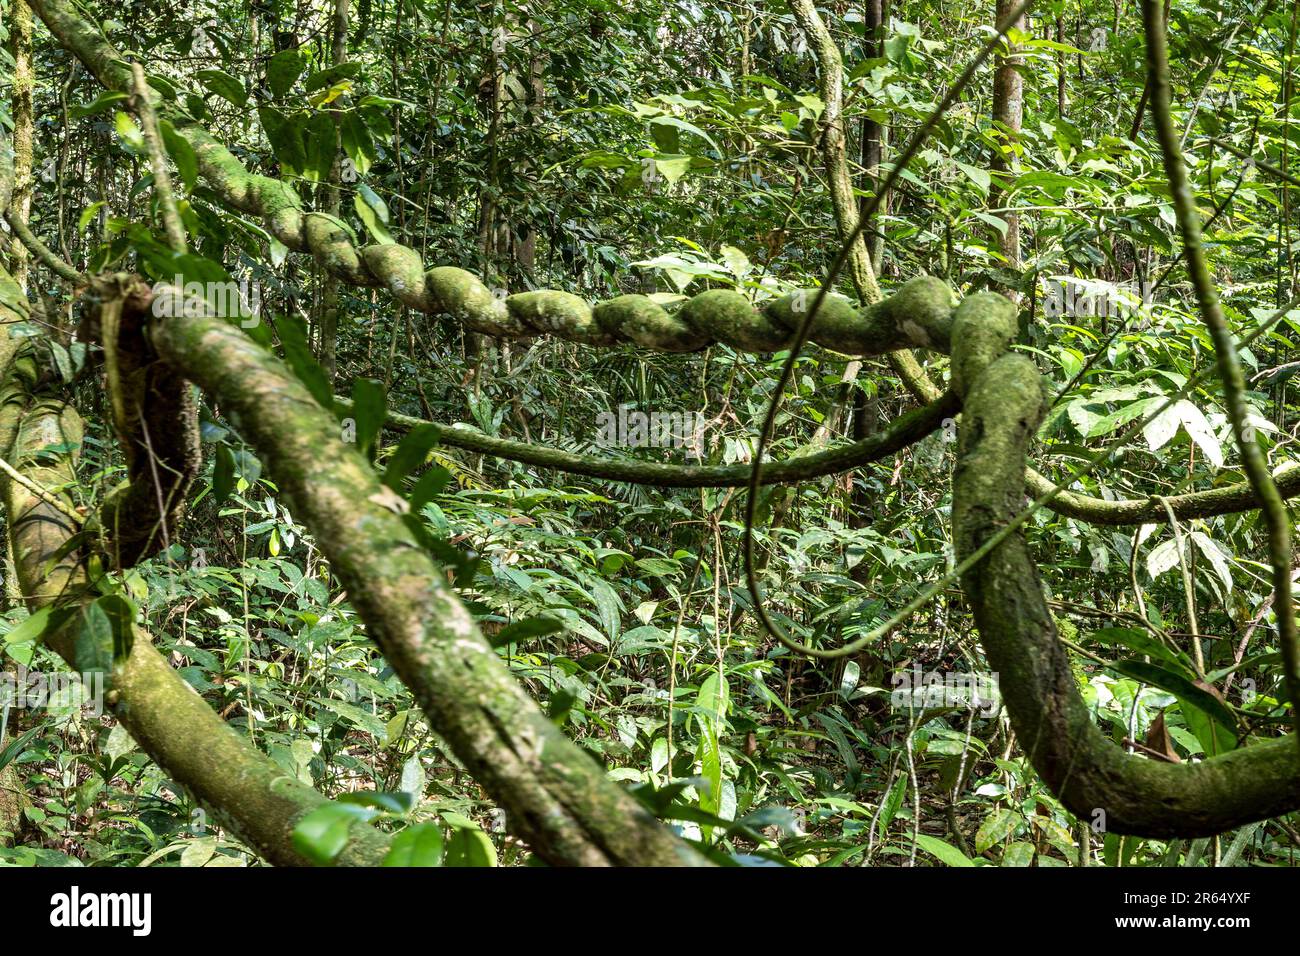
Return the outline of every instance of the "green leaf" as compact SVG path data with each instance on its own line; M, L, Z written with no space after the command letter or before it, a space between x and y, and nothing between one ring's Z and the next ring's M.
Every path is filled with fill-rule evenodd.
M281 111L272 107L262 107L258 109L259 120L275 155L286 174L293 175L300 175L307 164L305 143L303 138L305 123L305 119L299 115L288 117Z
M1201 450L1208 461L1217 468L1223 467L1224 459L1221 445L1203 412L1196 405L1182 399L1175 406L1184 428L1192 440Z
M452 867L495 867L497 863L496 849L488 837L482 830L458 827L453 829L450 839L447 843L443 866Z
M329 865L335 860L347 845L350 828L359 821L367 821L375 816L374 810L353 804L343 804L331 802L323 805L305 815L295 827L292 836L293 846L300 854L316 865Z
M445 488L452 478L451 474L447 469L437 465L430 466L416 483L407 499L412 512L418 514L422 508Z
M410 812L416 801L416 795L408 792L351 791L340 794L337 798L338 802L374 808L380 812L402 815Z
M348 703L330 698L321 698L318 702L320 706L336 714L372 736L381 743L387 743L387 724L367 708L358 707Z
M438 426L430 423L418 426L405 436L389 460L382 479L385 484L397 491L401 491L401 483L408 474L425 463L432 448L438 444L441 430Z
M334 399L328 376L316 360L307 339L306 328L302 321L293 316L283 315L275 318L273 322L285 354L286 362L297 377L305 384L315 400L324 408L332 410Z
M1176 670L1190 676L1193 672L1190 658L1166 647L1163 643L1144 630L1133 628L1108 627L1089 632L1089 636L1095 641L1112 646L1118 645L1141 654L1149 656L1168 662Z
M1237 866L1242 854L1252 841L1256 833L1263 824L1259 823L1250 823L1239 830L1229 848L1223 855L1218 865L1222 867L1232 867Z
M354 208L366 229L377 242L383 244L393 244L395 241L386 227L388 212L386 205L366 184L359 184L357 193L353 197Z
M296 48L279 51L267 63L267 83L273 97L279 99L289 92L303 71L304 64L301 52Z
M529 639L563 631L564 627L562 622L554 618L543 616L535 616L515 622L504 627L491 638L492 647L497 648Z
M214 502L219 505L230 495L235 486L235 460L234 455L230 447L224 444L219 444L216 450L212 485Z
M324 182L329 178L337 153L337 130L333 117L327 113L320 112L312 115L306 122L303 134L303 140L306 151L306 163L302 170L303 176L312 182Z
M81 672L111 671L115 662L124 659L129 655L133 640L133 624L136 614L135 605L119 593L101 596L83 609L81 624L74 642L74 666Z
M311 73L305 83L305 88L308 93L331 86L343 79L355 77L360 71L362 64L356 60Z
M379 380L358 377L354 382L352 395L353 403L351 414L356 426L356 445L363 455L373 460L376 443L387 415L386 390Z
M78 232L84 231L90 223L96 216L100 209L106 205L105 201L100 200L90 204L82 213L78 221Z
M1015 812L1006 808L999 808L992 811L985 819L977 831L975 838L975 850L977 854L982 854L992 847L1002 842L1014 831L1019 818Z
M145 147L142 134L135 122L128 114L119 111L115 115L115 129L118 135L131 150L137 153L145 154Z
M46 606L37 610L4 635L5 643L36 643L44 633L52 613L52 607Z
M611 641L616 640L621 632L621 616L623 609L622 602L617 592L606 581L599 579L589 579L590 596L597 607L602 628Z
M1031 865L1036 851L1034 844L1024 841L1017 841L1007 845L1003 853L1001 867L1027 867Z
M169 121L161 119L159 126L163 141L167 151L177 166L185 191L192 192L198 178L198 160L192 145L178 133Z
M444 846L444 839L441 827L434 823L422 823L407 828L396 835L390 843L390 849L382 864L386 867L436 867L442 865Z
M1158 664L1135 659L1127 659L1115 662L1111 665L1112 669L1125 676L1159 688L1175 695L1179 700L1192 705L1203 711L1227 728L1236 727L1236 717L1228 706L1213 694L1197 686L1192 679Z
M44 728L40 725L30 729L21 735L9 741L0 752L0 770L2 770L22 753L27 744Z
M651 124L663 126L685 131L701 138L716 151L722 153L721 149L709 134L692 124L672 116L656 116L648 119Z
M716 670L711 670L701 685L697 695L696 704L702 714L712 725L720 727L725 720L729 710L729 686L724 677Z
M72 106L69 110L69 120L76 120L105 111L113 104L128 98L128 94L117 91L109 91L101 94L90 104Z
M1196 737L1205 756L1212 757L1234 750L1237 746L1236 736L1233 730L1233 725L1225 723L1216 716L1186 700L1181 700L1178 705L1187 726Z
M690 168L692 161L690 156L660 156L655 158L654 163L656 171L660 174L671 184L676 184Z
M926 834L916 834L915 841L918 848L931 854L950 867L969 867L977 865L957 849L944 841Z
M243 108L249 99L242 83L237 79L224 71L215 69L207 69L196 72L195 76L208 90L224 98L237 107Z
M353 110L341 115L339 119L340 140L345 153L351 161L358 175L363 176L369 171L375 155L375 151L370 131L361 116Z
M961 162L955 162L955 164L977 187L982 194L987 194L989 190L991 181L990 172Z
M899 775L896 779L882 803L880 813L880 828L881 834L885 832L901 807L905 796L908 780L906 775Z

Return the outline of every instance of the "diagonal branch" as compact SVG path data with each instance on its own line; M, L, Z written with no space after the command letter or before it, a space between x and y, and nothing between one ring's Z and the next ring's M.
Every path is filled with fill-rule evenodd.
M133 621L120 621L119 640L111 647L90 639L82 621L99 593L88 577L77 524L66 518L67 500L57 508L30 486L55 489L72 485L84 427L78 413L56 396L37 392L39 373L29 337L15 344L4 323L13 317L0 310L0 451L27 480L0 479L0 501L6 514L20 590L32 612L47 608L51 618L42 638L79 674L102 674L113 713L152 760L268 861L282 865L308 864L293 846L292 833L299 819L329 801L292 778L233 729L173 670L153 646L149 635ZM344 865L376 865L385 858L387 838L367 825L354 825L338 862Z
M212 394L256 448L343 583L369 634L451 749L506 812L509 824L548 863L564 865L696 865L705 859L660 824L548 719L508 671L403 518L406 502L384 486L357 450L342 443L340 426L284 364L233 325L201 315L202 309L180 308L148 328L152 344L167 364ZM182 296L181 290L166 287L159 293Z

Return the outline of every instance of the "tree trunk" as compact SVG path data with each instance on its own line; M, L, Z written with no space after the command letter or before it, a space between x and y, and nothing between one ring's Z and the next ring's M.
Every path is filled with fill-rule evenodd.
M994 73L993 104L993 135L996 141L991 167L994 172L989 192L990 206L994 209L1003 206L1019 163L1016 151L1023 121L1023 79L1019 71L1024 62L1009 35L1006 50L997 55ZM1020 264L1020 246L1019 215L1013 211L999 214L1006 227L1004 233L995 230L995 244L1009 270L1016 271ZM996 21L1001 22L1016 6L1015 0L996 0ZM1002 291L1013 301L1019 302L1020 290L1008 288ZM1023 16L1014 26L1021 30L1025 29L1026 21Z
M29 218L33 188L33 126L32 11L25 0L11 0L9 32L9 51L14 61L12 95L14 188L11 203L12 214L26 224ZM15 237L9 241L10 273L25 294L28 286L28 251Z
M339 280L325 271L319 310L319 361L330 381L335 378L337 361L337 335L340 310ZM332 38L331 67L347 63L347 49L349 0L334 0L332 19ZM335 158L325 190L325 212L336 217L340 215L342 203L340 186L341 169L336 143Z

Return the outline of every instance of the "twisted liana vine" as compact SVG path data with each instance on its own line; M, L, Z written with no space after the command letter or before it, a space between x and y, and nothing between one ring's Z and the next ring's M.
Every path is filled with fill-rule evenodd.
M1014 305L991 292L968 296L954 309L950 291L935 279L914 279L890 298L860 310L831 292L860 232L926 137L1032 0L1015 7L904 149L814 294L793 293L756 310L740 293L710 289L670 312L645 296L623 296L592 307L576 296L548 290L502 297L464 270L425 266L416 250L390 242L360 246L348 226L335 217L305 211L294 189L279 180L253 174L207 132L161 101L195 151L201 174L222 200L259 218L285 247L311 253L329 274L353 285L387 288L400 302L425 313L453 315L474 331L517 337L550 334L593 347L626 342L664 351L693 351L716 341L748 351L789 350L748 471L745 534L746 574L759 618L782 644L819 658L849 654L910 615L947 582L960 577L1018 738L1039 774L1070 810L1085 820L1103 810L1109 831L1154 836L1201 836L1300 808L1300 761L1289 738L1256 743L1194 764L1171 764L1129 755L1101 734L1081 697L1025 541L1023 525L1042 506L1113 524L1147 519L1146 514L1217 514L1242 506L1262 506L1268 523L1276 597L1290 612L1289 583L1277 579L1289 531L1281 495L1300 489L1300 473L1269 477L1258 448L1246 440L1240 368L1200 247L1199 227L1172 130L1163 39L1150 22L1155 0L1145 0L1152 102L1198 301L1211 332L1228 407L1248 479L1243 485L1151 501L1105 502L1069 492L1026 468L1027 451L1046 410L1047 392L1031 359L1008 351L1017 331ZM357 454L337 447L335 423L282 364L224 322L188 316L151 325L148 339L162 360L218 397L250 435L338 571L371 635L452 748L510 813L517 829L555 862L698 862L695 856L581 760L505 672L400 518L401 509ZM917 346L951 354L953 397L919 410L881 441L913 441L932 430L935 415L961 402L964 416L952 495L956 567L869 635L835 650L805 647L775 625L764 607L753 567L753 517L767 464L763 457L798 354L808 340L849 355L882 355ZM81 20L65 0L32 0L45 23L110 89L128 90L128 68L95 27ZM655 465L601 462L452 429L442 434L476 450L615 480L653 480ZM871 460L860 444L784 464L790 480ZM1284 644L1292 699L1296 700L1297 660L1293 617ZM1121 432L1116 446L1194 387L1195 375L1178 394ZM735 473L690 468L698 476L729 484ZM1087 475L1112 455L1107 447L1071 477ZM907 380L913 390L934 390L920 371ZM1027 482L1037 498L1021 509Z

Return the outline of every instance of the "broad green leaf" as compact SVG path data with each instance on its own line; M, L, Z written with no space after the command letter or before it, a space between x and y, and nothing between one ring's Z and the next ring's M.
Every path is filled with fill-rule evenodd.
M280 51L270 58L267 64L267 82L272 95L277 99L282 98L290 91L302 72L304 64L301 52L295 48Z
M34 643L39 640L51 618L52 609L49 605L35 611L4 635L5 643Z
M1005 808L997 808L988 814L976 833L975 840L975 850L977 854L981 854L996 845L1002 842L1013 832L1019 821L1019 816L1012 810Z
M1031 865L1036 852L1035 846L1031 843L1023 841L1008 843L1003 852L1001 867L1027 867Z
M1225 462L1221 446L1209 422L1199 408L1190 402L1184 400L1178 402L1176 406L1183 425L1194 443L1200 448L1206 459L1217 468L1221 468Z
M248 96L243 84L237 79L224 71L215 69L207 69L196 72L195 76L208 90L222 97L230 102L235 106L241 108L247 104Z
M379 244L393 244L395 241L387 228L387 207L366 184L361 184L353 198L354 209L369 233Z
M196 184L198 175L198 160L192 145L174 129L171 123L166 120L160 120L159 127L165 148L178 169L185 192L191 192Z
M434 823L421 823L407 828L396 835L390 843L390 849L384 860L382 865L386 867L436 867L441 865L443 860L444 840L441 827Z
M333 117L327 113L322 112L314 114L306 120L303 132L303 141L306 153L306 161L302 172L304 177L313 182L322 182L327 181L333 168L337 153L337 130Z
M447 841L443 865L449 867L495 867L497 863L496 850L490 839L482 830L458 827L452 830L451 838Z
M655 170L660 174L671 184L676 184L690 168L692 160L690 156L659 156L654 159Z
M535 616L518 621L504 627L491 638L492 647L501 647L514 643L559 632L564 629L563 622L551 617Z
M431 450L438 444L441 430L436 424L425 424L416 427L403 438L396 450L389 459L382 479L385 484L400 492L403 479L411 472L425 463Z
M341 115L339 119L340 140L346 155L350 159L357 174L362 177L368 172L375 155L374 147L369 129L360 115L353 110Z
M376 815L372 809L353 804L344 804L329 802L306 814L297 824L292 834L292 842L295 849L310 862L319 865L330 865L346 847L351 827L358 822L367 822Z
M976 185L980 192L986 194L988 193L991 181L990 172L961 162L956 162L955 165Z
M118 91L107 91L99 95L93 102L84 105L80 104L70 107L68 114L70 120L76 120L105 111L115 103L129 98L127 93Z
M377 441L387 414L387 404L386 391L382 382L375 379L357 378L354 383L352 396L353 402L351 414L355 421L355 440L358 450L367 457L373 459Z
M1181 701L1188 703L1204 711L1226 727L1235 727L1237 722L1234 714L1223 701L1210 692L1197 686L1192 678L1175 672L1165 665L1134 659L1128 659L1115 662L1110 666L1118 673L1174 694Z
M969 867L977 865L957 849L946 842L935 837L925 834L916 834L915 841L918 848L931 854L950 867Z

